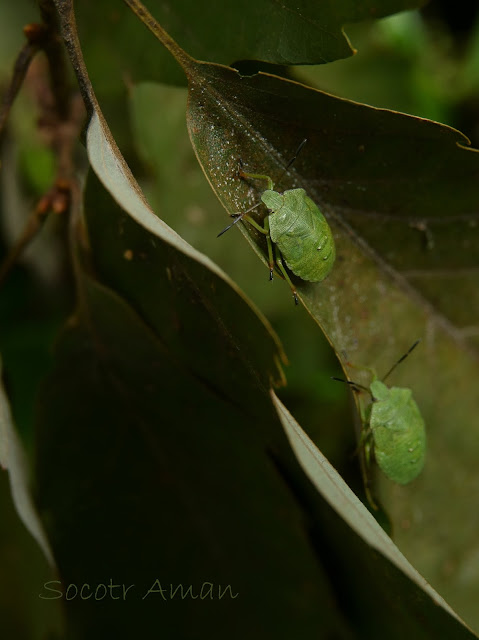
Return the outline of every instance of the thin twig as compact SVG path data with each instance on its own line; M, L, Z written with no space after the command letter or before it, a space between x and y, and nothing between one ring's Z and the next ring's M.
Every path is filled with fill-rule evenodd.
M11 80L3 96L2 105L0 108L0 137L3 132L12 106L17 95L22 85L31 62L35 55L42 47L45 41L47 30L46 25L32 23L27 25L24 29L24 33L27 39L27 43L22 48L15 61Z

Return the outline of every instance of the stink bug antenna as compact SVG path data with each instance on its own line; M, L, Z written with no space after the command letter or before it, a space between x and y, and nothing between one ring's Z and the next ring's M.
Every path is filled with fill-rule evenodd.
M245 215L256 208L261 204L261 201L260 201L242 213L232 214L231 215L236 218L233 223L232 223L222 230L217 236L218 238L240 221L243 217Z
M284 176L285 174L295 161L300 152L307 142L307 138L305 138L300 144L297 149L294 155L290 160L280 176L277 181L279 183Z
M420 340L419 338L408 350L389 370L384 376L381 381L384 382L397 366L405 360L416 347L419 344Z
M351 386L352 387L354 391L365 391L368 393L370 393L369 389L363 385L360 384L355 382L346 380L342 378L332 376L331 379L337 381L344 383Z

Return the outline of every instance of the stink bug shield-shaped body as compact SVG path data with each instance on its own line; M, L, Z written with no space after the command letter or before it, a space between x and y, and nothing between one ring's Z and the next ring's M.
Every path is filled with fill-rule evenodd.
M425 457L426 443L425 425L420 411L412 395L411 389L394 387L389 388L384 383L377 379L371 382L370 387L372 402L368 409L366 417L366 428L370 433L373 444L376 462L385 475L394 482L404 485L415 479L423 469ZM365 431L366 439L369 432Z
M274 190L274 183L270 177L262 174L254 174L241 171L240 177L266 181L268 188L261 194L261 200L269 210L262 226L247 214L261 203L259 203L242 213L233 215L236 219L234 223L225 228L219 235L225 232L242 218L266 236L271 281L275 263L290 286L296 304L298 303L296 290L284 266L283 261L294 274L304 280L312 282L320 282L329 274L335 262L335 245L331 230L326 220L315 203L306 194L305 190L301 188L293 189L280 193ZM303 141L284 171L289 168L306 141Z
M390 480L402 485L408 484L418 476L424 466L426 446L426 437L424 420L409 388L389 387L384 382L397 365L405 359L417 345L418 341L392 366L381 382L370 368L373 376L369 388L354 382L347 382L357 391L367 391L371 397L371 402L361 414L363 429L361 443L364 447L366 465L370 465L371 453L373 453L379 467Z
M320 282L328 275L333 266L335 258L335 245L331 230L326 220L314 202L306 194L305 190L301 188L288 190L281 194L273 190L273 185L261 195L261 199L270 211L269 218L269 231L271 240L278 247L285 262L292 272L304 280L312 282Z

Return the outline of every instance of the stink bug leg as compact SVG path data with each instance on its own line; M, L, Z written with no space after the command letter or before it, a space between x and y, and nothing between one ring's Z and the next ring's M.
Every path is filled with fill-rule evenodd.
M282 259L281 254L275 246L276 263L281 272L288 283L291 289L294 300L296 305L298 305L297 293L295 288L284 266ZM272 279L272 271L271 273L270 279Z

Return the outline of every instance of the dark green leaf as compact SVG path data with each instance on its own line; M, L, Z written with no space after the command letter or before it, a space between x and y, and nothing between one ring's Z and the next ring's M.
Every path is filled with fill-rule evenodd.
M59 341L56 367L44 385L40 410L38 468L39 503L46 522L64 586L54 585L65 594L67 586L88 584L93 592L99 584L133 585L123 599L120 586L101 602L76 598L66 602L69 624L76 637L103 638L106 630L118 638L131 638L140 623L153 634L174 634L178 638L204 637L219 638L289 638L293 635L349 638L334 602L334 597L309 541L302 511L276 468L275 457L293 462L273 409L253 370L245 371L235 398L225 398L217 370L219 366L233 379L242 372L237 355L249 351L246 342L232 337L227 316L210 316L211 327L198 349L209 356L212 367L200 374L196 361L186 362L171 339L171 330L184 335L193 328L185 326L182 306L189 300L189 313L196 318L214 307L213 296L191 299L188 270L177 263L178 274L183 273L183 300L177 308L165 297L162 306L167 315L158 319L158 308L139 315L114 293L83 276L80 280L81 308ZM149 266L165 284L169 281L150 257ZM133 247L142 235L148 245L150 234L138 228L137 239L128 234ZM164 253L165 245L160 242L154 254ZM121 242L117 224L113 237ZM140 282L132 271L132 284ZM223 340L226 348L219 349L218 340Z
M176 0L170 3L151 0L145 3L153 15L186 51L198 59L229 64L244 60L258 60L280 65L297 64L318 64L350 56L354 51L343 31L344 25L372 18L377 18L420 6L423 0L381 0L358 3L353 0L337 0L333 3L310 0L290 0L280 3L269 0L262 0L252 3L245 0L229 0L213 7L207 0ZM80 38L94 86L106 94L123 80L126 71L135 81L148 80L183 83L182 76L170 57L159 46L154 55L145 45L144 30L133 13L114 0L103 0L100 4L90 0L82 0L76 7Z

